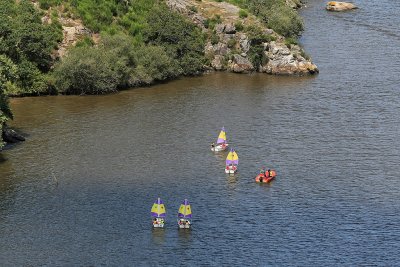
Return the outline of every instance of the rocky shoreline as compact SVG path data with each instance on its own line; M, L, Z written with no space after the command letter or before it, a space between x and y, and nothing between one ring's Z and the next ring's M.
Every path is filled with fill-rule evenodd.
M172 9L187 17L203 30L203 32L213 36L212 40L208 40L204 49L206 56L210 61L209 69L217 71L223 70L238 73L247 73L255 71L269 74L280 75L302 75L315 74L319 72L317 67L306 55L303 49L298 44L288 44L286 39L272 30L266 27L255 17L251 15L245 18L240 18L239 15L240 8L231 4L224 2L216 2L205 0L201 1L189 0L167 0L167 5ZM259 64L255 65L250 58L250 52L255 46L248 34L237 27L237 25L242 25L245 27L252 26L256 27L266 36L271 37L271 40L265 42L257 43L258 55L262 60ZM214 29L207 29L206 22L215 15L219 20ZM294 6L296 3L292 1Z
M25 141L25 137L20 134L14 130L5 125L4 124L1 130L1 135L4 142L9 144L23 142L21 141ZM0 150L1 152L1 147Z
M206 33L213 37L208 39L204 48L204 52L210 63L205 66L206 71L227 71L237 73L247 73L255 71L275 75L304 75L315 74L319 72L317 67L306 54L302 47L296 44L288 44L286 39L272 30L266 27L254 16L250 14L245 18L240 18L239 15L240 8L226 2L216 2L209 0L195 1L197 0L167 0L166 2L169 8L183 15L189 19ZM54 52L55 57L64 57L68 48L75 45L78 40L80 40L86 36L91 38L95 43L99 43L99 35L93 33L83 25L81 21L68 18L63 18L61 15L60 21L63 26L63 32L64 38L60 45L58 50ZM249 52L254 46L250 39L248 34L242 29L238 29L237 25L241 25L245 27L254 26L260 29L263 34L272 37L270 41L257 44L262 49L258 49L259 55L263 60L260 64L254 65L250 58ZM206 27L207 22L216 16L219 18L220 22L215 25L215 29L210 29ZM286 3L293 8L301 8L301 0L287 0ZM43 23L48 23L48 16Z

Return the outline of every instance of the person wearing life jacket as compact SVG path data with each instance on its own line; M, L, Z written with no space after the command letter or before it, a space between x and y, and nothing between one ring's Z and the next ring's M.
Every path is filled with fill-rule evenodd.
M265 172L265 175L267 178L272 176L269 174L271 174L271 170L269 169Z

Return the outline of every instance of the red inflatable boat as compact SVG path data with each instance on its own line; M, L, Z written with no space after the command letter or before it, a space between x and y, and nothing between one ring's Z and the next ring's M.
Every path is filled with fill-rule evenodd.
M272 181L276 176L276 172L274 170L270 170L268 174L268 171L267 171L264 173L260 173L260 174L256 176L255 181L258 183L268 183Z

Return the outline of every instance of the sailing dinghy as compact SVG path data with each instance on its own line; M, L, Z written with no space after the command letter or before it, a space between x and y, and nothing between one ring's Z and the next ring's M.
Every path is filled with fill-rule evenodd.
M226 138L226 133L224 128L223 126L218 137L216 144L213 143L211 146L211 151L216 152L218 152L223 151L227 149L228 145Z
M165 206L163 202L160 198L157 198L157 199L154 203L151 210L151 215L153 218L153 227L156 228L164 228L164 226L166 215L166 211Z
M191 228L191 224L190 219L192 218L192 214L191 207L188 200L186 199L185 199L180 206L180 207L178 211L178 227L181 229L187 229Z
M229 174L233 174L237 172L238 165L239 159L237 153L233 150L235 149L231 149L227 156L226 161L225 173Z

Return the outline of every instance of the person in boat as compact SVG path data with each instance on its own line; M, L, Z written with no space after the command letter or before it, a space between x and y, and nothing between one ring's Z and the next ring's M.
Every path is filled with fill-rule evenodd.
M260 174L264 174L265 172L265 168L263 166L260 170Z
M269 168L265 173L266 177L271 177L271 171Z
M214 141L211 145L212 148L215 148L215 144Z

